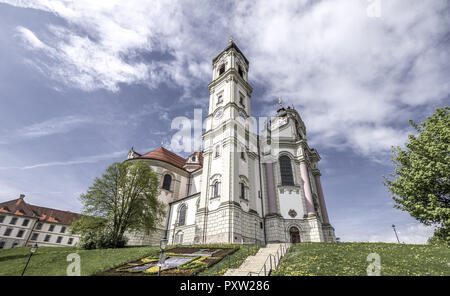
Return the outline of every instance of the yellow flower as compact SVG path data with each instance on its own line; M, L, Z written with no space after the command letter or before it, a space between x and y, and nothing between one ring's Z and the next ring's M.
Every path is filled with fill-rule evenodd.
M160 267L156 265L154 266L153 266L149 268L146 270L144 271L147 273L154 273L158 272L159 268Z

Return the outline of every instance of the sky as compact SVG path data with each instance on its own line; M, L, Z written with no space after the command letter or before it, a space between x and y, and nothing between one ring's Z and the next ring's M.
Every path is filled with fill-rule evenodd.
M194 109L200 109L206 118L209 98L208 84L212 76L212 59L227 46L230 35L250 62L249 81L254 90L252 96L252 116L273 116L280 96L286 105L293 105L299 112L306 125L309 146L317 149L323 159L319 164L330 221L342 241L397 241L390 225L395 224L401 241L408 243L425 243L434 228L421 225L406 213L394 208L394 203L383 183L383 177L392 173L391 147L405 143L409 134L414 132L407 120L422 122L438 107L449 105L450 83L450 23L449 2L445 0L421 1L399 0L273 1L225 1L61 0L42 0L28 1L0 0L0 202L16 198L23 192L28 203L78 212L82 209L79 197L112 162L124 160L131 147L142 154L162 146L170 149L172 136L178 131L172 128L172 120L180 116L194 119Z

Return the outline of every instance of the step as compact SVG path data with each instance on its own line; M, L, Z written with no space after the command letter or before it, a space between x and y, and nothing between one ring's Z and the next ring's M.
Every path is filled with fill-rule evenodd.
M264 265L267 261L269 256L272 255L280 258L275 259L277 264L279 260L282 257L280 253L277 254L277 252L280 248L281 244L268 244L266 247L262 248L258 251L256 255L247 257L244 261L239 268L233 269L228 269L224 275L227 276L247 276L250 272L257 273L262 269L263 269ZM286 247L286 251L289 249L290 245L288 244ZM270 263L266 265L269 270L270 267Z

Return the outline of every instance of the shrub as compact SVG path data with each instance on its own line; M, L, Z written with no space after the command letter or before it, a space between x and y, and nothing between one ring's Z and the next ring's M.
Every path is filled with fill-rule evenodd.
M449 247L450 247L450 227L443 227L435 230L434 235L428 240L428 244L435 245L445 245Z
M112 232L105 229L97 232L90 231L83 234L80 240L79 247L83 249L97 249L118 248L124 248L127 242L127 238L123 236L123 237L118 240L114 240Z

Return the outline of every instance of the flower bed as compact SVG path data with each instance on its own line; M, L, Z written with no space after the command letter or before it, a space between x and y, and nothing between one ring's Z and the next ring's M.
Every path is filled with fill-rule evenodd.
M240 248L196 247L175 247L165 252L165 261L161 268L158 264L159 256L155 255L143 258L138 261L128 263L110 270L101 275L153 275L157 274L159 270L161 275L195 275L204 270L221 261L224 257L237 251Z

